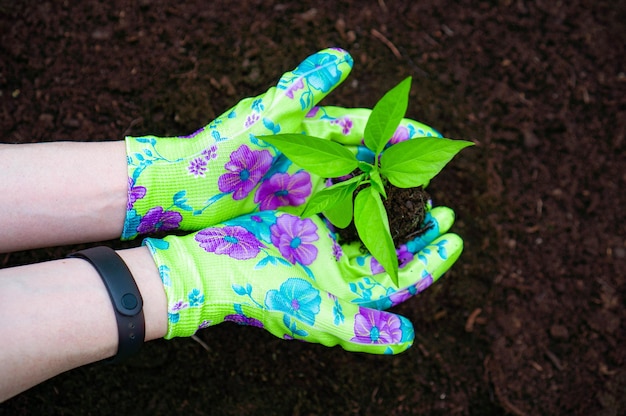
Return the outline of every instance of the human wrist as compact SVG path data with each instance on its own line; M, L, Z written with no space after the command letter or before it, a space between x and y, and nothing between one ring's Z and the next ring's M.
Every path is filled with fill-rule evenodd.
M160 275L155 263L146 246L117 251L117 254L124 260L132 274L143 299L143 308L145 323L145 341L155 340L164 337L167 331L167 302Z

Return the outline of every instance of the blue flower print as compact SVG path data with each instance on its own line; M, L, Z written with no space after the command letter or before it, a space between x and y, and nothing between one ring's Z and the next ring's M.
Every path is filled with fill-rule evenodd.
M166 265L162 265L158 268L162 283L165 287L170 287L172 282L171 283L170 272L170 268Z
M239 226L244 228L253 234L259 240L266 243L271 243L271 232L270 227L276 223L276 213L273 211L259 211L259 212L229 220L224 223L225 225L234 226Z
M189 307L189 303L182 301L178 301L169 306L168 311L168 319L171 324L175 324L179 322L180 318L180 311L185 309Z
M281 285L279 290L272 290L268 291L265 299L266 308L273 311L280 311L308 325L313 326L315 322L315 317L320 311L321 298L318 290L305 280L297 278L290 278Z
M195 288L188 294L189 306L192 307L197 307L201 306L204 302L205 296L199 289Z
M326 93L330 91L341 79L343 74L340 68L341 64L347 64L351 68L353 63L351 56L347 55L344 60L340 60L337 56L329 53L320 52L309 57L304 61L294 70L281 78L277 86L278 89L284 90L285 95L291 99L299 99L302 110L310 109L314 104L314 96L313 89Z
M311 56L301 63L293 72L295 75L304 75L310 86L315 89L325 92L330 91L339 81L342 75L338 68L337 56L325 53L318 53Z
M137 229L141 221L141 217L134 208L131 210L127 211L125 221L121 238L124 240L128 240L133 238L138 235Z
M265 107L263 103L262 104L262 99L255 99L252 104L251 106L252 110L257 111L255 112L260 112L264 111Z

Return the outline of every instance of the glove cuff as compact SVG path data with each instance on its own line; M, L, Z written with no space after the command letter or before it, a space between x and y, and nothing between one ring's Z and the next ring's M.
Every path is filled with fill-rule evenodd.
M169 339L176 337L187 337L196 333L199 329L222 322L223 318L213 312L216 308L210 308L206 300L205 282L199 271L210 270L211 266L197 260L193 255L193 248L186 240L190 237L180 237L170 236L163 239L148 238L142 243L148 247L158 268L167 299L168 311L168 331L164 338Z

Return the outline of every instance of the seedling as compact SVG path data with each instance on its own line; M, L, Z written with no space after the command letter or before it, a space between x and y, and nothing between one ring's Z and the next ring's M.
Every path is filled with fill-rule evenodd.
M313 194L301 215L305 217L321 213L337 228L346 228L353 219L359 238L366 248L389 274L397 287L398 284L398 260L389 228L388 218L382 200L386 195L385 187L389 184L402 188L426 186L460 150L474 144L467 141L430 137L415 138L388 146L388 142L400 124L407 110L411 79L408 77L384 95L371 112L364 130L364 145L376 155L371 163L361 161L347 148L340 144L324 139L297 134L284 134L261 137L264 141L274 146L294 163L312 173L327 178L337 178L355 174L350 179L336 183Z

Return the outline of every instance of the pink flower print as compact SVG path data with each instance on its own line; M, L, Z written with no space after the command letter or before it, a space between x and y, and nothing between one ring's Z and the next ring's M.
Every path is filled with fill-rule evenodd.
M188 169L189 173L194 175L196 177L200 176L204 177L205 176L205 172L207 168L207 161L205 158L199 157L192 160L191 161L188 167Z
M226 163L224 167L228 172L220 176L218 180L218 187L221 192L233 193L233 199L240 200L245 198L259 182L271 166L273 160L270 152L266 150L252 150L246 145L242 145L230 155L230 161Z
M404 126L400 125L396 130L391 138L389 142L392 145L401 142L409 140L410 138L409 130Z
M305 171L300 171L292 175L285 173L279 173L275 174L261 184L255 195L254 199L255 203L260 203L260 210L274 210L281 206L298 206L304 203L306 199L311 193L311 181L309 173Z
M162 207L158 206L150 209L141 219L137 231L138 233L143 234L152 233L158 231L165 231L174 230L178 228L182 220L182 216L179 212L173 211L165 211Z
M280 252L290 263L295 264L309 265L316 259L318 250L312 242L317 241L319 238L316 232L317 228L311 219L306 218L302 219L293 215L284 214L278 218L275 224L270 227L272 244L278 248Z
M386 312L360 307L359 312L355 317L354 330L355 335L351 340L355 342L366 344L391 344L400 342L402 338L401 321L398 316Z
M261 248L265 247L251 232L240 226L228 226L221 228L208 228L197 233L195 239L204 250L208 252L212 252L219 255L227 255L232 258L243 260L251 259L257 256Z

